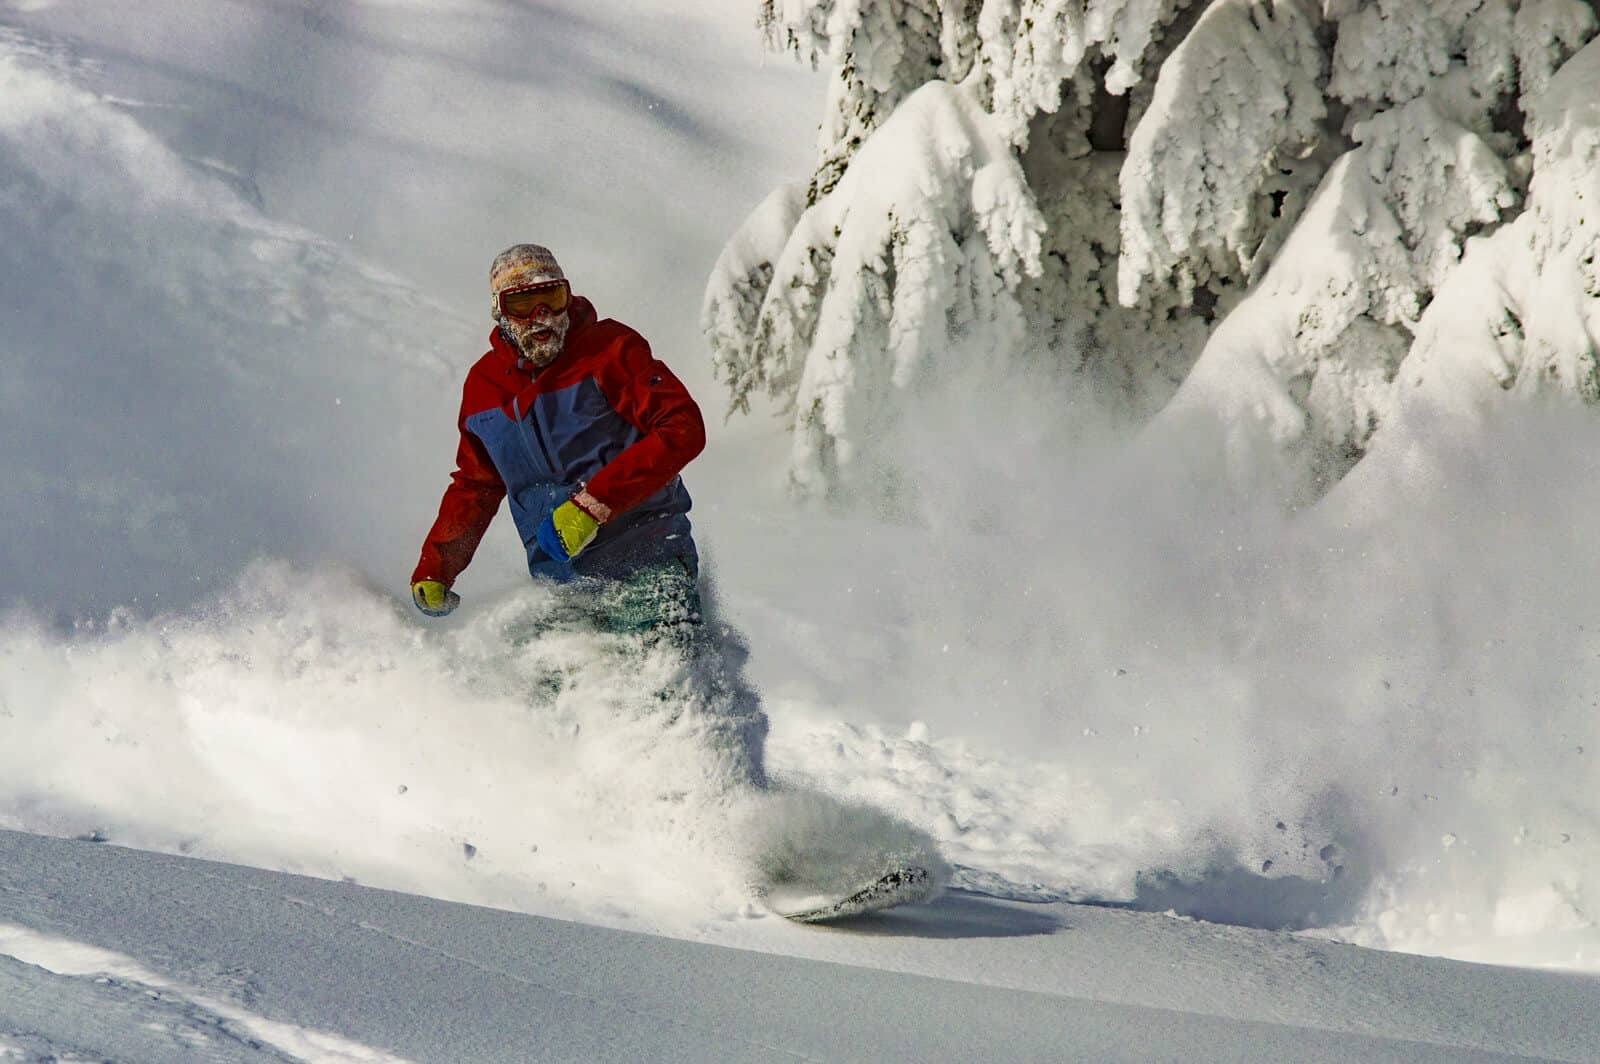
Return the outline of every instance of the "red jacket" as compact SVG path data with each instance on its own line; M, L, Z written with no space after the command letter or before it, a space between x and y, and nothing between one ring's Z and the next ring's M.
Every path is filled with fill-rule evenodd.
M523 359L496 328L490 336L491 348L467 373L458 422L460 437L456 465L412 579L433 579L451 585L468 564L510 485L513 512L535 573L546 571L551 563L533 544L533 530L552 507L581 486L612 513L593 544L577 559L580 574L587 559L638 554L638 541L687 538L688 499L678 472L705 447L705 430L699 407L670 370L653 356L647 342L629 327L610 319L598 320L590 300L576 296L570 305L571 324L563 353L541 372ZM510 433L520 438L517 446L504 443Z

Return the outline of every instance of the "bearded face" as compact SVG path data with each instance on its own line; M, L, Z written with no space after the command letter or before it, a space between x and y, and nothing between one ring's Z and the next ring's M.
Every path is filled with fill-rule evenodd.
M534 318L527 320L512 319L502 314L497 316L497 322L502 332L528 361L538 368L546 367L559 356L564 348L570 324L570 317L567 309L555 314L541 309Z

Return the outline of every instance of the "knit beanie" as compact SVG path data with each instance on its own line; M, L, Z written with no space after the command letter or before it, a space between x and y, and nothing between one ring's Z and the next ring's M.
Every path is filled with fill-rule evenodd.
M499 296L506 290L536 283L565 279L565 275L551 251L540 245L523 243L511 246L495 257L489 272L489 284L492 304L491 315L497 319L500 314Z

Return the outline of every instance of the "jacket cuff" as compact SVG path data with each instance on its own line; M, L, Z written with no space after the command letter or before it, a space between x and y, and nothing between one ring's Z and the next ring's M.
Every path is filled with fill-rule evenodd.
M610 519L613 514L612 508L600 501L583 488L572 497L570 501L599 524L603 524Z

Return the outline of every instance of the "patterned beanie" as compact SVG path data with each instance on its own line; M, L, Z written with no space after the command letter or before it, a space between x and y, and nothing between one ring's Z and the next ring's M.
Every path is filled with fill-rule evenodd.
M496 318L500 316L499 295L509 289L535 283L565 279L565 275L551 251L543 246L523 243L511 246L495 257L489 272L489 284L491 295L491 316Z

